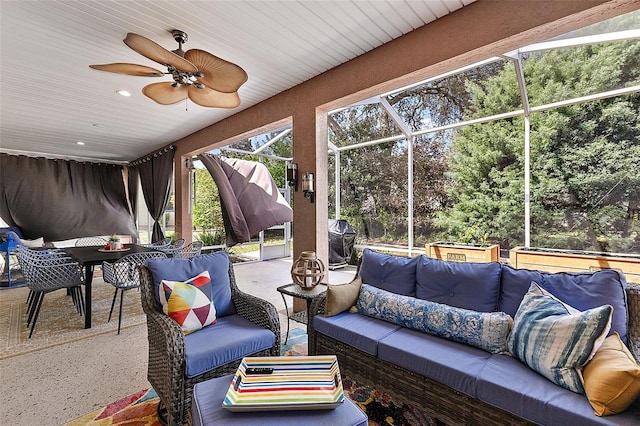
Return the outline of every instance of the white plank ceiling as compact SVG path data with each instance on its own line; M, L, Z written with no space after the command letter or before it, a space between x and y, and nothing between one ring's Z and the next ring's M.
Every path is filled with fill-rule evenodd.
M80 1L58 0L0 0L0 151L105 160L113 162L130 161L283 91L475 1L471 0L297 0L211 0L207 1L159 0ZM87 65L120 62L136 63L163 69L160 65L143 57L121 42L128 32L140 34L171 50L177 47L169 31L175 28L188 32L189 39L183 50L199 48L239 65L247 71L250 79L239 90L242 105L232 110L201 107L183 102L169 106L158 105L140 93L144 85L162 80L100 72L90 69ZM132 92L132 97L125 98L115 94L119 88Z

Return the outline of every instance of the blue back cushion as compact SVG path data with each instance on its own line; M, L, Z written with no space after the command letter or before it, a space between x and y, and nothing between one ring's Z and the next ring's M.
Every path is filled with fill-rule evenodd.
M158 289L162 280L179 281L186 281L196 276L205 270L209 271L211 279L212 291L212 300L216 309L217 318L236 313L235 308L231 299L231 292L229 276L229 258L226 252L222 251L189 258L157 258L151 259L147 262L147 266L152 275L154 287L154 295L157 306L161 311Z
M416 272L417 286L416 297L423 299L456 307L481 312L493 312L497 310L500 286L501 264L494 262L489 263L457 262L446 261L430 258L423 255L419 259Z
M576 273L562 272L552 273L522 269L515 269L508 266L503 266L501 293L499 309L513 316L517 310L519 305L530 286L532 281L565 303L581 311L591 309L608 304L614 307L609 335L618 332L622 341L627 343L627 323L626 279L622 273L612 269L607 269L590 273Z
M360 274L363 283L391 292L408 296L415 297L416 293L416 266L419 258L413 258L383 254L366 248L363 253L362 262L360 268Z

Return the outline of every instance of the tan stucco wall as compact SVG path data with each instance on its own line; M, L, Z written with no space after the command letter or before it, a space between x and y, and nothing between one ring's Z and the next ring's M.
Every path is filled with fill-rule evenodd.
M305 172L314 172L316 182L316 202L312 204L304 199L301 192L295 193L294 230L294 259L302 250L315 250L326 263L328 256L327 227L327 145L326 112L484 59L513 50L521 46L545 40L568 31L640 8L640 0L593 1L585 0L526 1L512 0L479 0L474 3L275 96L175 142L176 150L176 229L184 238L191 239L192 219L187 213L187 190L188 174L185 167L185 160L193 155L251 136L292 123L294 139L293 154L301 175Z

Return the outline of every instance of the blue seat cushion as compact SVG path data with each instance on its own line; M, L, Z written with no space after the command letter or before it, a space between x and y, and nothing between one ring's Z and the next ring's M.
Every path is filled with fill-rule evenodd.
M640 399L623 413L613 416L597 417L585 396L575 393L556 385L510 356L494 354L487 362L477 381L477 398L487 403L501 408L518 416L540 424L551 425L573 425L616 424L637 425L640 418Z
M159 293L160 284L162 280L183 282L191 279L204 271L208 271L211 279L211 299L216 309L216 316L219 318L236 313L231 297L231 292L229 274L229 257L225 251L186 258L154 258L149 260L146 265L152 274L154 289L154 295L158 310L162 312Z
M390 292L408 296L415 297L416 293L416 266L419 258L414 258L390 255L376 252L370 249L364 249L362 257L362 261L359 273L362 279L362 283L374 286Z
M378 345L378 357L384 360L439 382L472 397L476 397L476 377L483 371L486 361L491 357L490 353L474 347L433 336L410 329L399 329L382 339Z
M372 355L377 355L378 351L378 341L401 327L378 319L346 311L331 317L326 317L319 315L313 316L313 327L320 333L347 344Z
M209 326L185 336L186 376L191 378L239 359L270 348L274 345L276 336L269 330L263 328L236 314L218 318L218 322L214 325Z
M623 274L613 269L609 269L588 273L568 273L562 272L552 273L512 268L504 265L502 273L501 294L498 309L514 317L520 304L533 281L557 298L576 309L584 311L604 305L611 305L613 309L611 328L608 335L618 332L622 341L627 343L627 333L628 324L626 290L626 280Z
M492 312L497 310L500 287L501 266L498 262L485 263L463 262L456 262L433 259L423 255L419 259L416 270L416 278L417 282L416 297L430 301L480 312Z

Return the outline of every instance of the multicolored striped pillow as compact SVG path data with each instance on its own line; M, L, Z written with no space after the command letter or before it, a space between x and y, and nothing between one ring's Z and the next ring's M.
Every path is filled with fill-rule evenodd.
M512 355L553 382L576 393L585 393L581 378L582 367L591 359L606 337L610 328L613 309L611 305L606 305L581 312L564 303L543 289L537 283L532 282L529 290L524 297L514 318L514 324L507 345Z

